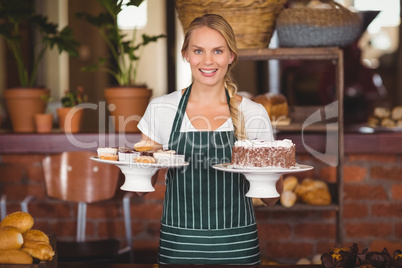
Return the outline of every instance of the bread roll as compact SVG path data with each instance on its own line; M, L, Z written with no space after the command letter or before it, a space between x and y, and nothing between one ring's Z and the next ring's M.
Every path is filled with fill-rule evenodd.
M296 202L297 198L296 194L292 191L283 191L280 197L280 201L281 205L288 208L293 206Z
M374 116L381 119L388 118L390 117L391 113L390 109L383 107L375 107L373 112Z
M49 244L50 243L49 238L45 233L39 230L33 229L30 230L23 234L24 241L27 240L35 241L39 241L44 242Z
M283 191L293 191L296 187L298 185L298 181L297 177L293 176L287 176L283 181L284 187Z
M34 219L33 218L30 214L25 212L18 211L7 215L0 223L0 227L11 226L17 228L22 234L31 229L34 223Z
M0 250L13 249L20 249L24 241L22 235L18 229L14 227L8 226L0 228Z
M288 105L287 100L285 96L281 94L277 94L267 93L268 94L260 95L257 96L252 100L263 105L267 111L269 116L271 120L277 120L281 117L285 117L284 118L288 117Z
M52 247L47 243L39 241L33 241L27 240L23 242L22 250L24 251L31 255L31 256L40 260L52 260L53 257L55 253Z
M322 189L323 188L318 188L310 191L308 191L301 196L303 202L310 205L330 205L331 203L331 196L328 190Z
M396 120L401 120L402 118L402 106L396 106L392 109L391 116L392 119L398 121Z
M3 264L32 264L33 262L33 258L27 253L21 250L15 249L11 249L7 250L0 250L0 263Z

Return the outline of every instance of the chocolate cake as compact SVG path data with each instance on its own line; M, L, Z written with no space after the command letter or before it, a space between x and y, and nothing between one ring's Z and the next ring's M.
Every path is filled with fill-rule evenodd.
M248 140L236 141L234 147L233 146L231 165L235 168L283 168L287 169L295 166L295 146L291 140L285 139L283 140L277 140L270 142L259 140Z

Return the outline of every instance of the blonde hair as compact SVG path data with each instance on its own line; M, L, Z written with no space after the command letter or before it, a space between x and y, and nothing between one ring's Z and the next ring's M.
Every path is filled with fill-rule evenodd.
M194 30L205 26L214 30L218 31L224 38L230 50L233 54L234 58L231 64L229 64L227 72L224 78L224 86L228 91L230 99L229 105L230 107L230 113L233 123L235 131L235 135L238 140L243 140L247 138L245 127L244 117L242 113L239 109L239 104L235 97L237 90L237 86L232 78L231 71L238 60L238 51L235 36L232 28L228 22L221 16L216 14L206 14L201 17L195 18L190 24L187 30L185 35L184 40L181 51L183 57L185 57L185 54L188 48L191 35Z

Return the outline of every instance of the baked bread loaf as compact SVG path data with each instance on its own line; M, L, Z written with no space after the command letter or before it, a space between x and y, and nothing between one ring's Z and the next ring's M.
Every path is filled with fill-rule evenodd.
M277 120L282 117L283 119L288 117L288 105L287 100L285 96L281 94L277 94L267 93L265 94L256 96L253 100L254 101L263 105L267 111L269 116L272 121Z
M23 234L23 237L24 241L28 240L35 241L39 241L44 242L49 244L50 243L49 238L45 233L39 230L33 229L30 230Z
M397 106L393 108L391 113L391 117L392 119L397 121L398 120L402 120L402 106Z
M294 190L298 184L298 180L297 177L293 176L287 176L283 181L284 187L283 191L294 191Z
M304 193L301 197L302 201L307 204L312 205L330 205L331 203L331 196L328 190L320 188L316 188L316 189L311 190Z
M21 248L22 245L24 240L22 235L18 229L14 227L9 226L5 226L5 227L0 228L0 251L2 250L13 249L17 249Z
M27 253L21 250L17 249L11 249L7 250L0 250L0 263L3 264L32 264L33 262L33 258Z
M22 250L26 252L33 257L38 259L41 260L52 260L53 257L55 253L52 248L48 243L40 241L35 241L25 240L22 246Z
M283 191L280 197L280 201L281 205L288 208L293 206L296 202L297 201L297 197L295 193L293 191L287 190L288 191Z
M0 223L0 227L11 226L17 228L21 234L22 234L31 229L34 223L34 220L32 216L28 213L20 211L18 211L7 215Z

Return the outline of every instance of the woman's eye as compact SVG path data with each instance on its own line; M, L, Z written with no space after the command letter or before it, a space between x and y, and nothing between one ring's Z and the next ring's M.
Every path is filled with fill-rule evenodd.
M215 54L221 54L222 52L222 50L215 50Z
M196 55L197 54L201 54L203 52L200 50L195 50Z

